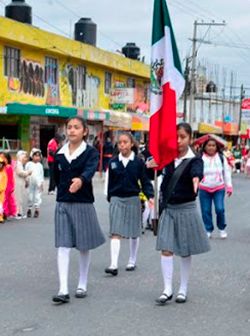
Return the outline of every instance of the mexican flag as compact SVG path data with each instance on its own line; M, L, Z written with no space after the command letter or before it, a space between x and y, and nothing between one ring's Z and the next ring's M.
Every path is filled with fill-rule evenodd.
M183 92L184 86L184 79L182 73L181 66L167 5L166 0L155 0L154 3L152 42L151 69L151 92L150 121L149 144L149 149L152 155L159 166L159 170L176 158L177 154L177 143L176 120L177 100Z

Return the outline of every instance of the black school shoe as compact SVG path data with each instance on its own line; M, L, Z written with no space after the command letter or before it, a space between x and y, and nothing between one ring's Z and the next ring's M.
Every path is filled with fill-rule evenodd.
M175 300L176 303L185 303L187 300L187 296L186 295L182 293L178 293Z
M135 270L136 269L136 265L128 264L126 267L126 271L130 271L130 272Z
M69 294L58 294L54 296L53 295L52 300L55 304L56 303L60 304L67 303L70 301L70 297Z
M160 295L160 297L155 300L156 304L159 305L164 305L169 301L172 299L173 295L168 296L168 295L164 293Z
M75 297L78 298L85 298L87 295L87 291L81 288L77 288L75 293Z
M117 276L118 274L118 269L113 269L109 267L105 269L105 273L108 274L112 274L110 275Z

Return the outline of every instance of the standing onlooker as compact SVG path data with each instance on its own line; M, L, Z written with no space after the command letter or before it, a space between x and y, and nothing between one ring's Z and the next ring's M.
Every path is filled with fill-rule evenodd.
M0 155L3 159L5 163L5 169L7 176L7 185L5 193L4 206L3 204L4 211L4 215L6 218L15 217L16 215L17 208L16 207L16 202L14 194L15 189L14 172L12 165L11 155L9 153L3 152Z
M5 162L3 158L1 156L0 159L0 223L4 223L4 203L5 195L7 184L7 175L5 169Z
M246 161L245 169L245 173L247 177L250 177L250 149L247 154Z
M31 176L28 179L28 204L27 217L31 218L32 214L32 209L34 205L34 209L35 207L34 216L35 218L39 217L39 214L40 206L42 202L41 195L43 190L44 174L44 170L42 165L41 162L42 157L41 156L41 150L37 148L32 148L31 152L30 153L30 159L33 161L29 161L26 165L25 169L32 172Z
M110 266L105 269L106 273L115 276L118 274L118 261L120 249L120 241L122 237L130 238L130 255L126 270L133 272L136 266L136 261L139 244L139 238L141 234L141 204L139 196L140 190L144 192L152 207L154 194L152 185L145 172L145 164L132 150L134 143L132 135L125 132L119 135L118 144L119 155L111 159L107 173L108 188L107 192L108 200L110 204L109 210L110 222L111 248L111 261Z
M225 208L224 204L225 192L231 197L232 189L231 170L226 159L220 151L219 145L217 143L215 139L208 139L203 145L203 150L202 159L204 163L204 176L199 187L200 189L199 194L202 216L208 237L210 238L214 229L212 214L212 201L214 203L217 221L217 226L219 230L220 236L222 239L227 237L225 217Z
M163 180L161 185L162 203L163 210L159 221L159 225L156 249L161 251L161 267L164 283L164 291L156 301L157 304L163 305L172 299L173 293L172 285L173 271L173 255L181 256L180 273L180 285L176 299L177 304L186 302L187 298L188 283L191 266L191 261L192 255L200 254L209 251L210 248L208 239L200 216L197 209L196 201L198 185L203 176L203 163L201 159L194 154L190 147L192 132L190 125L186 123L182 123L177 126L178 157L164 168L163 173Z
M95 173L99 160L98 153L96 149L85 142L88 133L88 129L84 120L78 116L70 118L67 122L66 129L68 141L57 153L55 159L55 180L57 187L57 201L55 213L55 245L58 250L58 270L60 287L58 294L52 298L53 302L58 303L67 303L70 299L68 287L68 278L70 254L71 248L76 248L79 252L79 279L77 288L75 294L75 298L84 298L87 294L87 285L90 260L90 255L89 250L96 248L104 243L105 239L99 224L94 206L94 199L92 182L92 178Z
M105 142L103 146L103 171L105 172L107 169L110 161L113 155L114 147L112 143L110 138L108 137L107 137Z
M57 151L60 147L63 140L63 136L57 133L58 134L55 134L54 138L49 141L47 148L47 160L49 168L49 183L48 194L54 194L56 185L55 186L54 172L54 168L55 156Z
M27 181L27 177L31 175L33 171L27 171L24 167L28 160L28 155L26 151L21 150L17 152L17 158L15 170L15 179L16 183L15 188L15 194L17 206L17 214L16 219L26 218L26 216L24 212L26 208L27 204L27 193L26 188L28 184Z
M238 144L233 148L232 152L235 159L235 172L240 173L241 169L242 159L242 154L241 149L239 144Z

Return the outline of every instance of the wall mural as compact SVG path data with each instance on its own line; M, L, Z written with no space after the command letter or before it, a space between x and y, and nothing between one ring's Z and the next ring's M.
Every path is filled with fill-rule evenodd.
M21 63L20 72L20 86L19 91L24 93L34 95L32 96L44 97L45 93L44 82L43 77L44 79L44 70L40 64L32 61L30 61L23 59Z
M62 84L63 88L62 89L64 95L71 93L71 105L78 107L91 108L96 108L98 105L99 97L99 93L100 79L96 76L87 73L86 67L82 66L75 66L71 64L64 64L62 68L61 74Z

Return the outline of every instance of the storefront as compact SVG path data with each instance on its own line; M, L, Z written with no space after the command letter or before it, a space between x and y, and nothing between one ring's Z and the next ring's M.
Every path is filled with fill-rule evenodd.
M59 131L60 133L64 133L64 129L65 119L77 114L77 109L59 106L25 104L15 103L11 103L6 105L6 115L1 116L0 123L5 126L3 129L9 125L17 128L16 135L16 140L19 140L19 147L29 151L31 147L36 147L41 148L43 155L46 156L46 147L49 140L54 136L55 132ZM8 138L10 133L6 133Z

